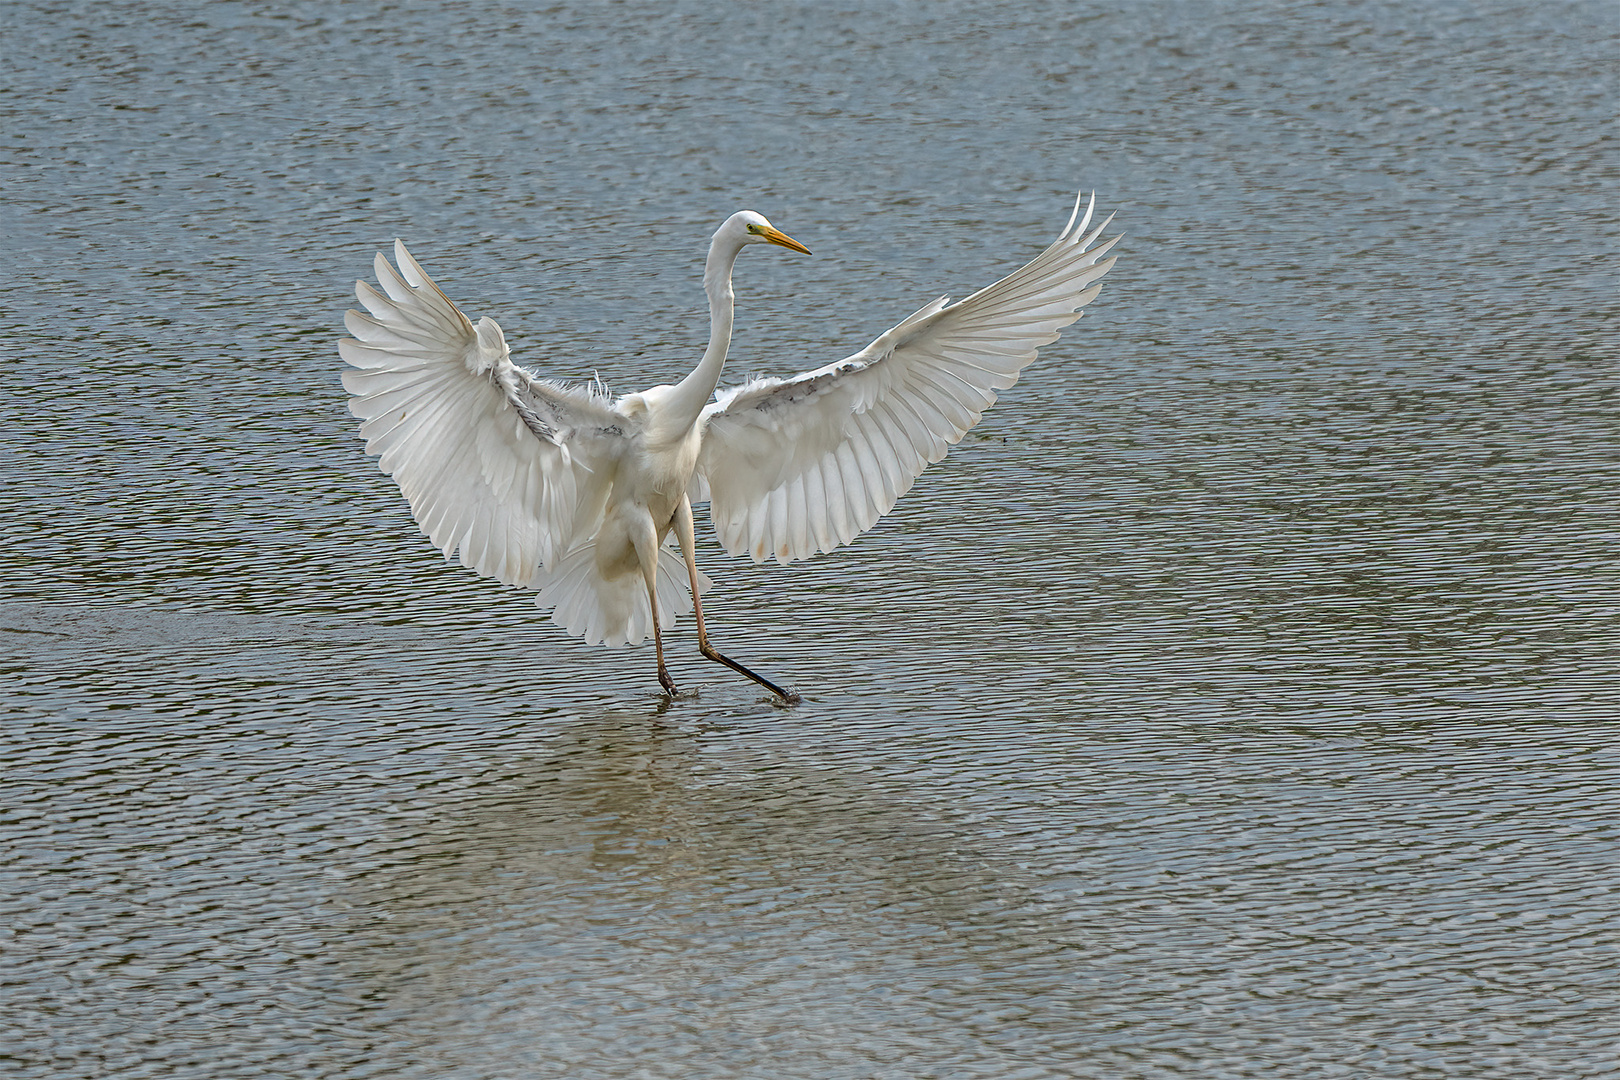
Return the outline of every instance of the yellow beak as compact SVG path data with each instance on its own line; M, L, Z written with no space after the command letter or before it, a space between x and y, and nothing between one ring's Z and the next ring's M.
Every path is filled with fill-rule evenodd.
M772 243L805 254L811 254L810 249L774 227L768 226L762 226L757 229L757 233Z

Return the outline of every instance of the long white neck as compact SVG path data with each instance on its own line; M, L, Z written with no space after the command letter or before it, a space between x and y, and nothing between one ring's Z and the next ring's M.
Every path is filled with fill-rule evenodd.
M666 405L667 413L673 420L685 422L688 427L696 421L716 389L726 360L733 328L734 310L732 270L743 246L741 241L717 232L712 240L705 267L704 286L710 306L711 328L710 340L701 361L689 375L674 387Z

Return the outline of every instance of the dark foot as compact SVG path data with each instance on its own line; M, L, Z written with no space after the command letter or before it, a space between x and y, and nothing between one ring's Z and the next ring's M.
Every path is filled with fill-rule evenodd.
M724 665L767 688L786 704L798 704L801 700L799 695L786 690L769 680L752 671L745 666L725 656L705 643L700 646L700 651L706 658Z
M672 678L666 669L661 666L658 672L658 678L660 683L671 698L678 697L679 692Z

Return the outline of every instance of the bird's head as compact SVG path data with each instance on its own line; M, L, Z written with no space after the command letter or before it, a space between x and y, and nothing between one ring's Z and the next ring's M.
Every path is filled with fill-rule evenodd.
M803 254L811 254L810 249L774 227L762 214L745 210L732 215L722 226L718 235L728 235L738 244L768 243L778 245Z

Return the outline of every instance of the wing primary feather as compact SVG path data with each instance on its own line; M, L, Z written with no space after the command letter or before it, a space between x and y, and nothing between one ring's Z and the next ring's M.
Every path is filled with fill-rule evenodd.
M882 479L885 503L883 512L887 513L901 493L900 482L904 471L895 446L891 441L881 413L876 410L871 410L861 415L867 429L868 443L879 466Z
M841 486L845 495L847 533L841 532L841 542L847 543L866 530L876 518L871 497L851 443L846 441L838 447L831 459L839 474Z
M1079 213L1081 203L1085 198L1083 188L1077 195L1073 209L1067 223L1056 239L1062 241L1069 238L1075 229L1076 218ZM1095 203L1095 194L1093 190L1090 202L1087 208L1085 220L1081 222L1078 232L1083 232L1090 219Z
M802 558L808 545L808 506L804 478L802 474L784 487L788 514L788 527L786 539L779 546L777 556L780 563L785 564L795 558Z
M884 502L885 480L875 452L865 429L864 416L857 425L857 437L850 439L847 445L859 469L862 481L862 489L877 518L887 511L888 507Z
M824 461L804 472L805 497L810 535L809 539L814 545L814 550L829 551L835 546L830 542L830 502L826 488Z

